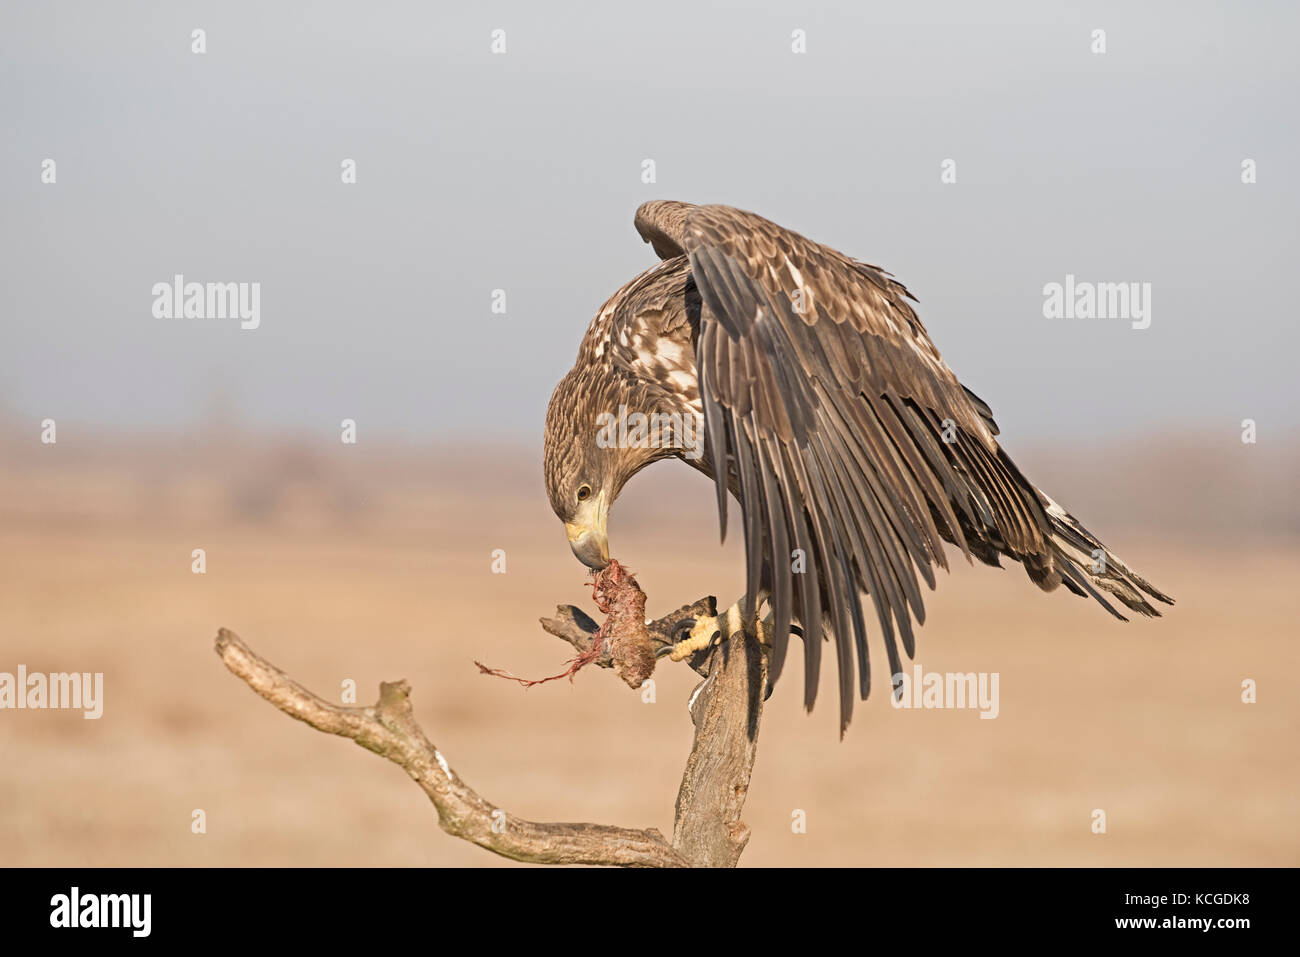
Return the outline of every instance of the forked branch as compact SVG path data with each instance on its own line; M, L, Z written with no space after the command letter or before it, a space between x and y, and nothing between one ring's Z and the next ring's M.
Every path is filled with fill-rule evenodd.
M440 826L448 833L513 860L547 864L587 864L646 867L735 866L750 834L740 818L754 759L766 674L759 642L739 628L739 616L731 613L716 618L719 633L730 637L694 654L688 663L706 678L689 702L697 732L678 795L673 839L670 843L659 831L584 823L536 823L511 815L482 797L458 776L415 720L407 681L381 683L378 703L367 707L338 706L322 700L258 654L230 630L220 629L215 648L226 667L281 711L323 732L345 737L402 767L437 808ZM595 622L574 606L559 606L555 618L542 620L543 629L573 645L580 653L590 650L598 632ZM690 621L714 618L715 600L706 597L646 626L652 644L661 648L676 642ZM608 653L592 661L602 667L616 667Z

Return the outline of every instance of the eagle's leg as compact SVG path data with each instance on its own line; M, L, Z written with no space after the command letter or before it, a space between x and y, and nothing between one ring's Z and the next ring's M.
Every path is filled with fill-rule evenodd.
M661 656L666 653L671 661L681 661L708 647L717 639L726 638L744 631L745 611L745 600L743 596L732 606L718 616L711 617L707 616L683 622L683 632L686 625L690 625L689 632L674 645L660 652ZM756 636L762 644L767 644L771 626L770 615L768 620L756 623Z

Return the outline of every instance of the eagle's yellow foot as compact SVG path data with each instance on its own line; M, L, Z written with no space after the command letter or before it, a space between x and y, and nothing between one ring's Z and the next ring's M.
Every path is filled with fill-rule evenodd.
M671 661L683 661L699 651L706 649L720 633L719 621L721 616L717 617L704 616L696 620L687 637L677 642L669 651L668 656Z
M716 617L703 617L694 620L688 635L665 651L671 661L682 661L707 648L717 639L726 638L744 631L744 598ZM763 644L768 644L769 622L755 622L756 637Z

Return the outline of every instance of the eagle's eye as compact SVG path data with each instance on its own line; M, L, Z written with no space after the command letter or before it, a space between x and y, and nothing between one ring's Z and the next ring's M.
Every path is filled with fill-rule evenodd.
M587 500L591 495L592 491L589 485L583 484L577 491L577 500L581 502Z

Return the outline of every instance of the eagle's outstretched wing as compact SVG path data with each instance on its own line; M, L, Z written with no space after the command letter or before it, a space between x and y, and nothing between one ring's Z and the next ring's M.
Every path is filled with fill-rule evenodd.
M739 484L747 558L747 607L753 614L761 581L770 584L774 622L771 677L774 682L784 662L792 616L799 617L805 631L805 704L810 708L816 695L821 649L823 595L835 641L843 728L852 714L855 646L862 697L870 686L863 594L869 595L883 634L891 675L902 670L894 636L898 634L909 656L914 652L912 620L925 621L918 575L934 588L933 565L947 567L942 541L946 539L991 565L1003 554L1022 562L1039 586L1091 593L1111 609L1092 586L1097 583L1136 610L1155 615L1134 584L1162 597L1120 564L1115 584L1089 579L1053 540L1064 513L1025 479L1000 449L989 407L962 386L929 339L902 286L886 272L845 256L753 214L732 208L661 201L643 204L636 213L635 227L663 259L686 254L703 303L696 353L706 441L714 467L720 519L725 536L728 469Z

